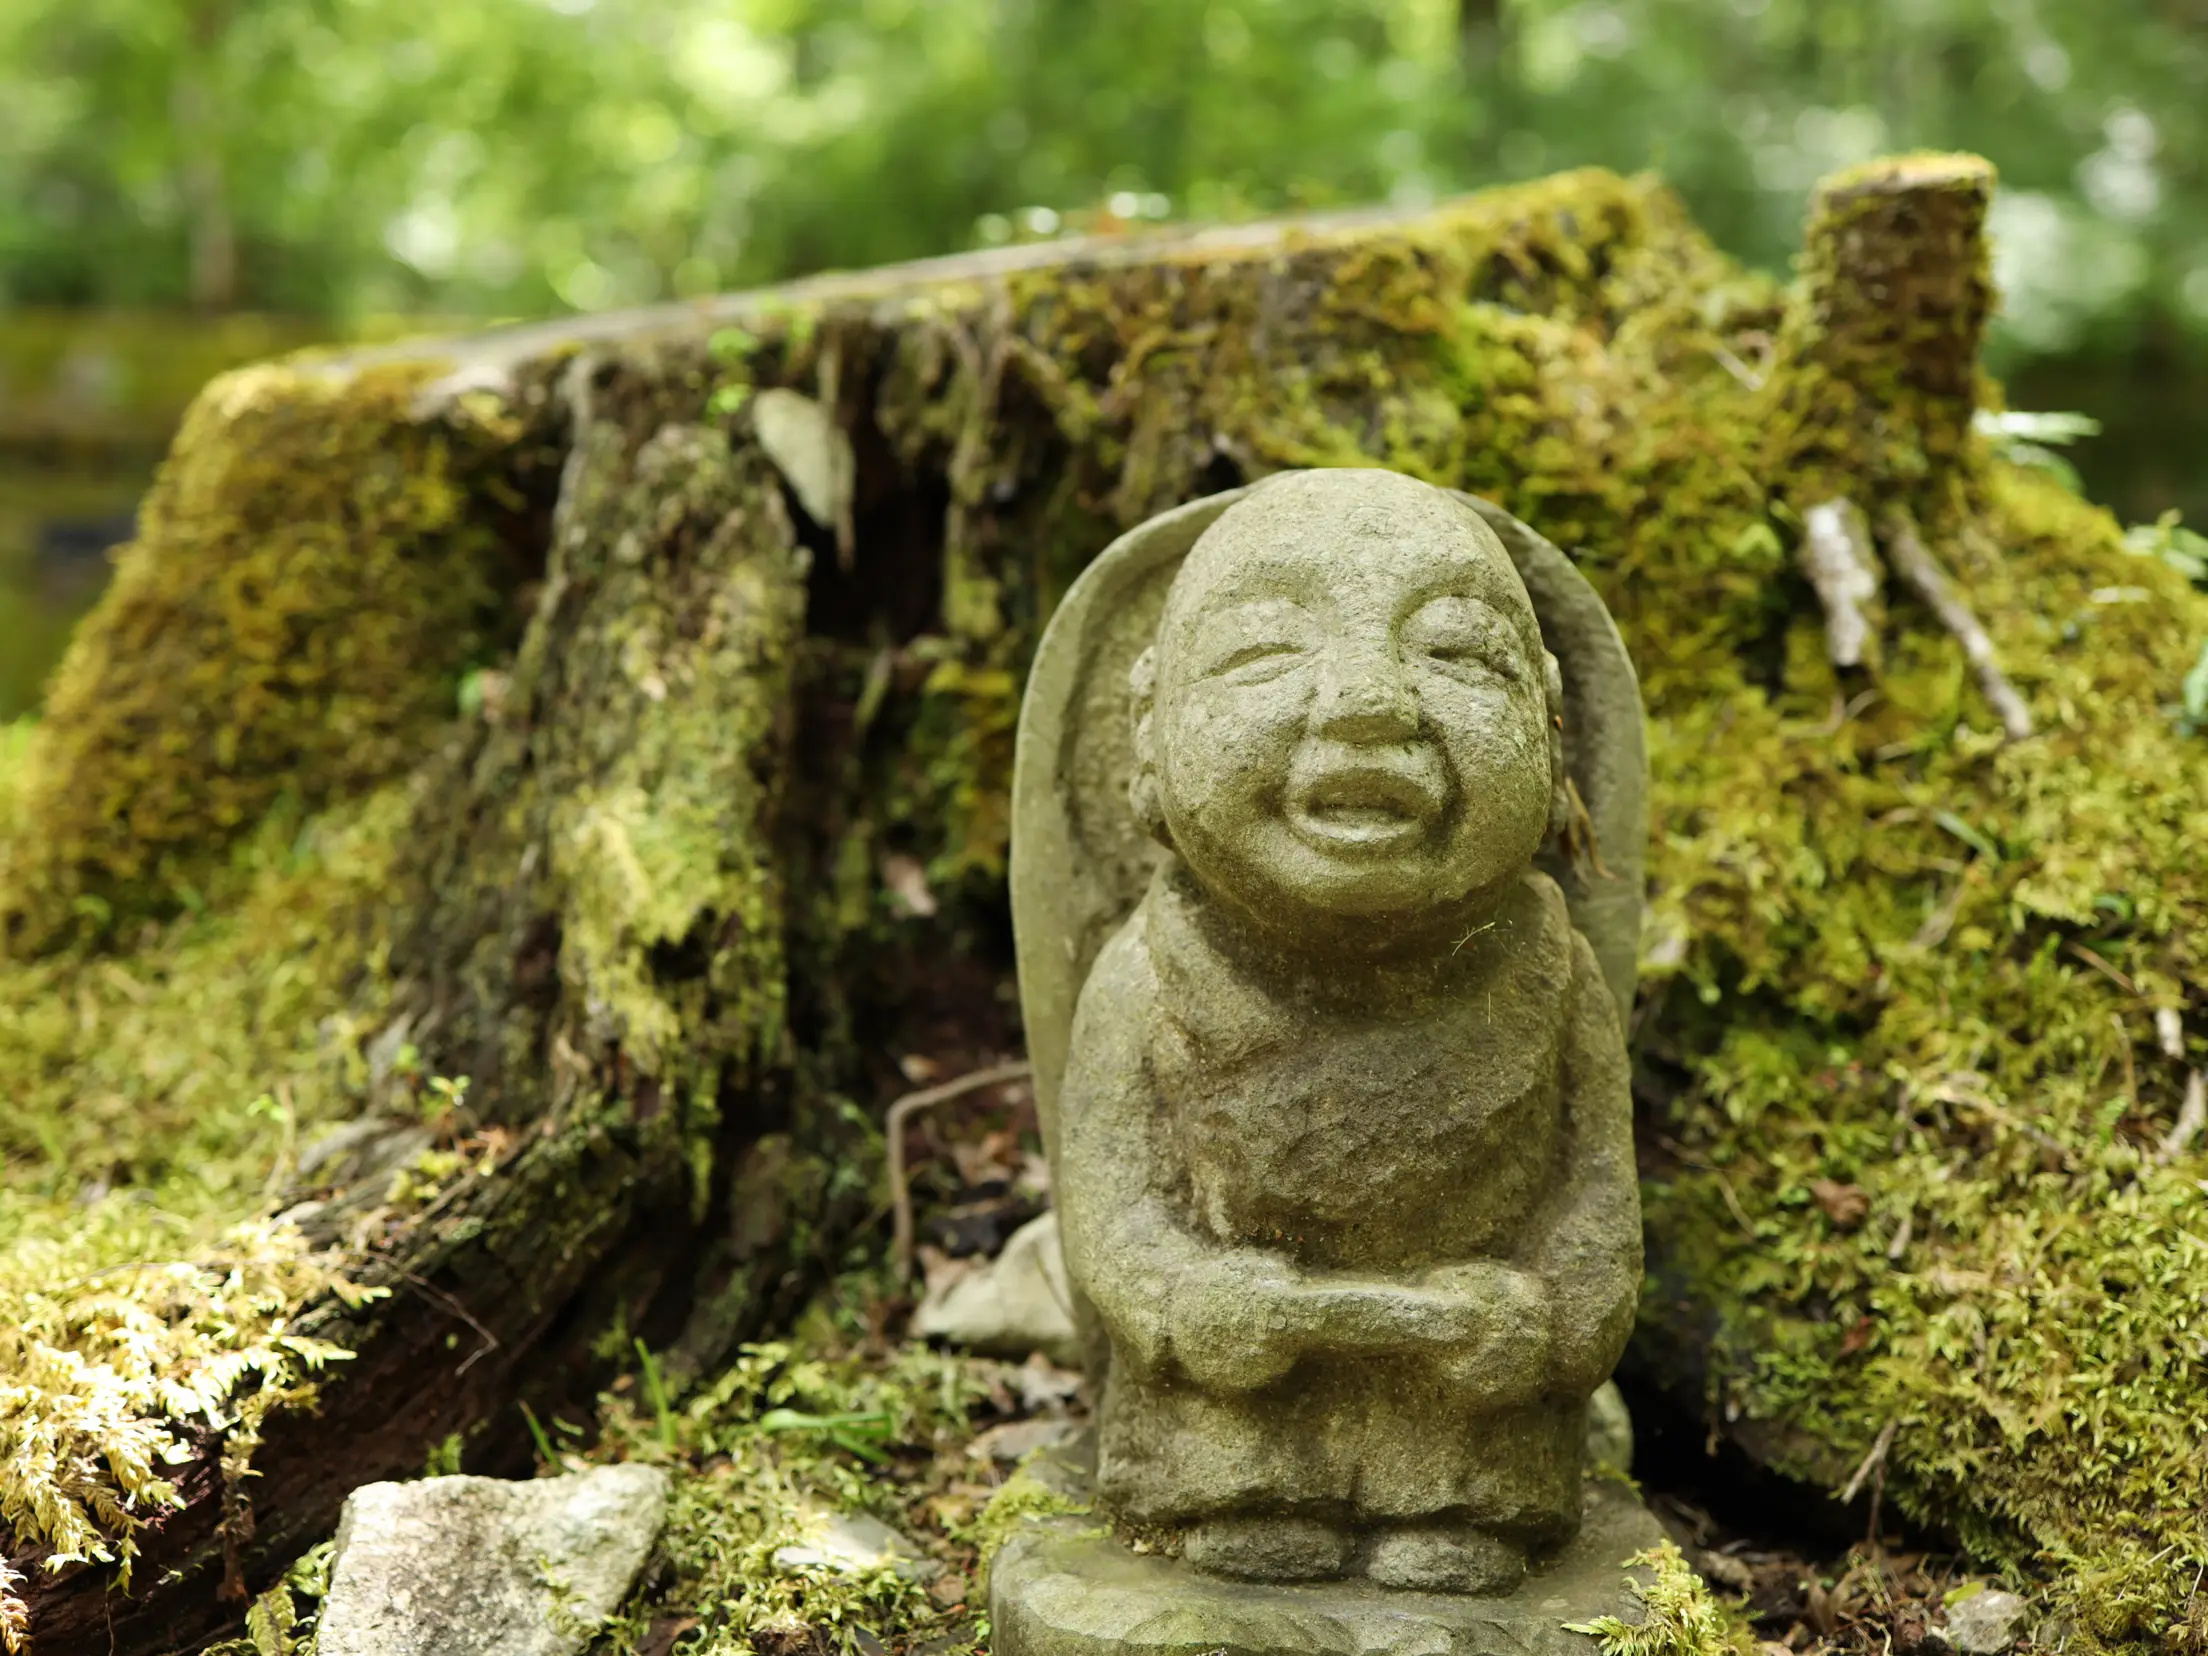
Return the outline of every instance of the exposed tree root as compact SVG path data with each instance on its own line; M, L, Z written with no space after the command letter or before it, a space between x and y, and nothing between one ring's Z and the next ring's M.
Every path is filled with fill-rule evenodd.
M1984 695L1996 712L2010 741L2032 736L2035 726L2028 706L2001 669L1992 641L1938 560L1924 544L1912 513L1897 505L1885 513L1886 549L1902 579L1915 591L1962 646L1976 672Z

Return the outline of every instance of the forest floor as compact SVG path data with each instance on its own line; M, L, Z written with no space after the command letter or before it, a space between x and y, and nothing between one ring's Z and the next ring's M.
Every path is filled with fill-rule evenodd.
M1087 1423L1089 1399L1077 1376L1036 1356L1021 1365L931 1354L904 1335L918 1289L901 1290L892 1275L872 1271L841 1279L796 1335L859 1372L910 1376L930 1364L953 1364L967 1399L963 1419L940 1418L932 1453L899 1447L871 1464L868 1506L893 1517L929 1560L925 1595L877 1605L873 1627L850 1619L866 1610L836 1592L810 1610L801 1595L779 1626L754 1628L754 1641L765 1656L939 1656L987 1642L979 1555L1005 1523L1045 1494L1020 1467L1025 1458L1073 1439ZM1710 1585L1743 1650L1776 1656L1947 1656L1945 1603L1977 1585L1958 1559L1917 1537L1889 1533L1874 1540L1862 1514L1815 1490L1778 1480L1654 1397L1635 1397L1641 1491L1685 1557ZM921 1260L937 1275L983 1262L1038 1209L1040 1146L1021 1089L1011 1087L916 1118L910 1145ZM687 1584L668 1574L655 1586L645 1639L610 1642L603 1648L661 1656L700 1621L701 1607L682 1603ZM915 1081L937 1080L940 1065L909 1063ZM611 1436L635 1435L635 1421Z

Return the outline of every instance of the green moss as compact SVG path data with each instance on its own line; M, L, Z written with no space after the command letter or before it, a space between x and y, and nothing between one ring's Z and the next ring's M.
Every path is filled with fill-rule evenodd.
M211 876L196 909L164 923L128 956L67 954L0 964L0 1097L0 1175L12 1200L74 1204L101 1190L125 1191L185 1224L243 1218L288 1177L287 1161L317 1126L357 1109L366 1079L360 1043L377 1028L374 963L388 940L392 854L408 815L404 789L387 789L339 810L306 819L295 809L274 812ZM0 766L0 822L7 817L5 769Z
M217 379L193 406L103 601L85 622L54 680L18 786L38 832L0 845L0 946L33 953L74 927L103 931L120 920L173 911L203 876L205 859L255 823L285 793L312 807L372 785L414 762L431 721L450 710L456 673L498 636L501 549L493 525L517 503L501 499L483 461L517 442L515 425L472 404L441 423L411 420L410 402L427 375L420 367L374 370L345 381L304 368L261 367Z
M1971 439L1971 415L1978 399L1978 348L1994 297L1983 226L1994 188L1994 169L1978 157L1931 153L1874 161L1833 175L1819 185L1806 236L1800 284L1778 342L1763 444L1767 471L1797 510L1837 496L1878 491L1932 516L1945 516L1943 486L1953 482Z
M374 966L388 922L391 851L406 814L403 790L386 790L314 819L279 810L212 875L198 908L158 926L130 956L60 954L0 969L0 1251L0 1479L0 1520L20 1543L44 1545L57 1566L83 1558L129 1564L137 1529L173 1498L165 1468L197 1433L228 1437L240 1463L262 1412L312 1401L309 1374L345 1352L294 1328L300 1308L348 1284L344 1260L314 1250L291 1231L246 1221L285 1189L317 1128L356 1109L366 1070L359 1047L376 1005ZM24 728L0 735L0 832L8 825Z
M1911 1513L1955 1528L1982 1557L2019 1566L2051 1562L2080 1634L2107 1641L2200 1639L2187 1592L2204 1558L2196 1514L2208 1489L2197 1430L2198 1305L2208 1264L2197 1230L2199 1145L2165 1162L2158 1148L2200 1055L2202 952L2208 929L2197 756L2165 706L2208 623L2208 600L2124 549L2113 525L2037 478L2005 473L1986 478L1973 598L2048 726L2033 744L2002 748L1942 639L1912 638L1884 681L1885 704L1837 732L1813 719L1830 677L1810 643L1790 653L1790 690L1767 721L1733 717L1725 755L1664 730L1657 934L1688 940L1661 1002L1669 1046L1695 1084L1661 1119L1673 1169L1648 1185L1654 1319L1717 1314L1713 1407L1782 1424L1802 1446L1795 1469L1832 1478L1893 1422L1886 1488ZM1819 1180L1861 1189L1869 1217L1846 1226L1816 1205ZM2152 1019L2160 1009L2185 1013L2194 1032L2181 1059L2161 1054ZM2138 604L2094 601L2120 585L2152 594ZM1744 791L1748 766L1777 784Z
M1033 1520L1087 1515L1092 1509L1088 1505L1060 1491L1023 1466L992 1493L970 1530L983 1565L1025 1525Z
M628 1381L602 1402L603 1453L667 1464L675 1475L675 1496L660 1547L668 1567L625 1608L612 1648L631 1651L655 1623L680 1619L695 1627L684 1647L700 1656L732 1656L786 1639L818 1638L847 1655L885 1640L900 1648L935 1637L946 1651L973 1649L978 1599L938 1589L966 1581L974 1557L960 1517L972 1504L959 1462L970 1416L1000 1381L995 1366L942 1357L913 1346L876 1356L775 1344L746 1347L717 1379L664 1415L650 1408L641 1385ZM777 1557L785 1549L813 1546L823 1521L837 1514L866 1514L885 1520L914 1542L928 1569L910 1574L887 1568L849 1573Z
M181 1498L164 1470L193 1458L189 1438L208 1432L228 1439L225 1466L241 1477L261 1420L272 1407L311 1404L314 1373L349 1353L294 1326L297 1307L332 1293L363 1299L336 1264L282 1226L241 1226L199 1241L188 1262L175 1257L184 1227L141 1203L109 1201L75 1213L65 1228L30 1207L9 1203L0 1222L0 1373L0 1516L14 1540L43 1548L43 1567L54 1570L89 1561L118 1564L118 1584L128 1587L139 1529ZM0 1576L0 1649L27 1649L16 1584Z
M1668 1541L1629 1560L1629 1567L1647 1569L1649 1580L1635 1580L1634 1590L1644 1608L1640 1619L1631 1623L1610 1615L1586 1624L1567 1624L1569 1630L1589 1634L1597 1640L1603 1656L1745 1656L1759 1647L1745 1615L1729 1610L1716 1599L1707 1583L1691 1568L1677 1546Z

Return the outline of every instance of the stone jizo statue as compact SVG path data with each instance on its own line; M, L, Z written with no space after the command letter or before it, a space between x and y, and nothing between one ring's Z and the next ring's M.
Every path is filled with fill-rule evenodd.
M1582 1529L1586 1404L1623 1350L1639 1285L1640 1235L1622 1026L1637 930L1644 787L1638 690L1607 614L1561 554L1490 506L1386 471L1293 472L1166 516L1114 545L1069 596L1040 651L1023 720L1015 810L1014 920L1065 1251L1100 1392L1094 1494L1128 1556L1177 1561L1133 1602L1242 1604L1225 1583L1358 1582L1359 1603L1410 1593L1499 1598L1559 1557ZM1052 1645L1033 1562L1008 1554L997 1593L1012 1651ZM1130 1591L1118 1558L1098 1553L1088 1572Z

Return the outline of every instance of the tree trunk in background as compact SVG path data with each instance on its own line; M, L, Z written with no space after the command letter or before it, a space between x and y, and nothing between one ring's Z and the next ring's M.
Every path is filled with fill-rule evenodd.
M54 688L0 852L0 945L20 957L157 947L157 922L272 811L383 822L395 876L363 933L343 1053L388 1121L299 1191L306 1226L353 1249L395 1297L327 1327L359 1350L317 1413L278 1414L257 1457L249 1526L224 1522L216 1444L183 1480L190 1503L152 1528L130 1600L88 1569L31 1583L40 1650L150 1652L190 1642L235 1612L220 1582L259 1587L329 1528L357 1483L418 1472L431 1445L471 1427L470 1470L524 1464L515 1399L587 1395L616 1328L696 1374L787 1310L879 1212L871 1129L907 1051L970 1067L1016 1050L1003 889L1010 761L1021 679L1040 626L1077 572L1118 533L1165 507L1289 466L1378 463L1492 497L1572 552L1617 615L1649 699L1657 790L1651 945L1637 1030L1655 1279L1641 1363L1776 1465L1836 1482L1869 1442L1860 1421L1735 1390L1752 1315L1820 1319L1853 1288L1769 1282L1716 1201L1792 1201L1803 1165L1729 1182L1708 1146L1737 1119L1789 1147L1831 1127L1824 1080L1771 1085L1745 1117L1719 1082L1737 1028L1807 1062L1881 1027L1876 973L1824 952L1856 934L1814 905L1881 901L1903 875L1858 855L1878 765L1924 766L1878 830L1953 881L1955 842L1934 820L2001 821L2014 769L1968 735L1989 722L1929 611L1897 620L1883 702L1857 701L1822 656L1823 617L1789 554L1810 483L1914 510L1932 541L1985 528L2013 562L1970 566L2001 648L2039 653L2039 610L2117 581L2156 581L2170 613L2198 600L2123 555L2111 525L1970 449L1985 171L1917 162L1842 181L1795 301L1717 255L1660 186L1586 172L1474 197L1413 218L1373 214L1146 239L1046 245L228 376L203 395L109 593ZM469 1076L475 1167L394 1208L387 1146L405 1146L406 1048L429 1074ZM1987 1504L1901 1437L1893 1487L2039 1541L2058 1523ZM2153 748L2129 810L2145 814L2183 769L2175 737L2119 708L2105 716ZM2042 750L2083 766L2106 734L2093 711ZM2108 660L2164 673L2176 647L2110 636ZM1959 979L1953 1011L1998 1027L2017 1010ZM2133 878L2180 913L2193 898L2176 861ZM1896 901L1878 959L1932 934Z

